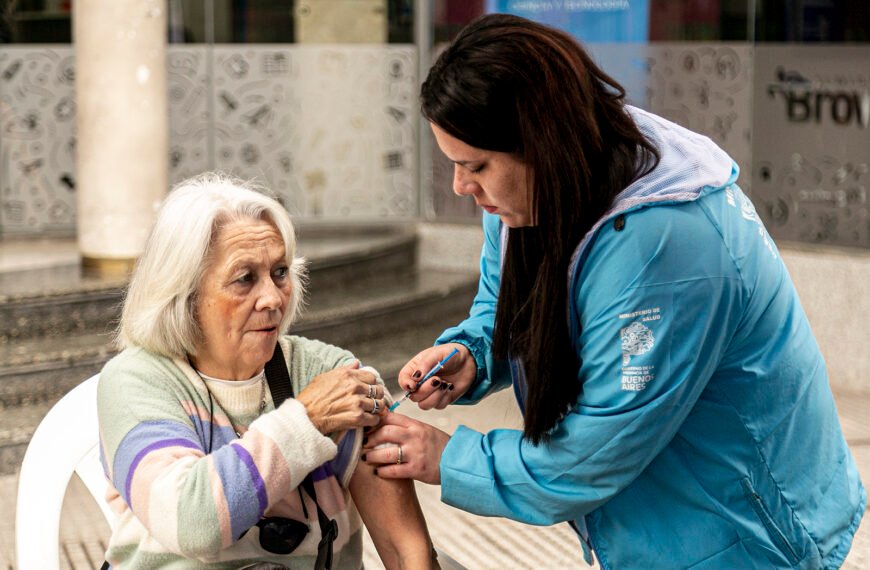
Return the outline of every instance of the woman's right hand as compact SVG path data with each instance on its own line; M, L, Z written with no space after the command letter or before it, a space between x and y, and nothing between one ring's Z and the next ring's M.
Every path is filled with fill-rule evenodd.
M431 378L410 396L411 400L418 403L420 409L443 409L463 395L473 385L477 372L476 362L466 346L456 343L448 343L423 350L410 360L399 372L398 381L403 390L413 390L417 383L429 370L446 357L454 349L458 349L458 354L451 358L438 373Z
M305 407L310 420L319 431L325 435L365 426L374 426L378 424L388 405L385 399L385 387L377 382L377 378L372 372L359 369L359 361L354 364L340 367L316 376L307 387L302 390L296 398Z

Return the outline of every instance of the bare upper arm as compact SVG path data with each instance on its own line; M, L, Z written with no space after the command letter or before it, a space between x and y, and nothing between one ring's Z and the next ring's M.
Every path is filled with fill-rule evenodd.
M349 485L349 489L354 502L386 568L430 568L432 563L432 547L423 515L416 495L413 479L386 479L376 476L373 467L360 460Z

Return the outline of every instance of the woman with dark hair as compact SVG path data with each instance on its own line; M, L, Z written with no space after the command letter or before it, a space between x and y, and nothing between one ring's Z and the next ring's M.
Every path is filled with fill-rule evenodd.
M843 562L865 508L866 495L839 425L822 356L782 260L751 203L736 184L739 167L709 139L624 103L624 90L597 67L571 36L515 16L489 15L469 24L439 58L422 87L422 109L442 150L455 165L454 192L471 197L485 210L480 286L469 317L407 363L398 380L423 410L473 402L511 385L524 416L524 431L498 430L482 434L461 426L453 435L398 414L389 414L366 441L366 459L383 478L413 478L442 486L442 501L471 512L544 525L568 520L579 534L588 560L594 547L604 568L793 568L836 567ZM460 353L418 388L418 379L456 348Z

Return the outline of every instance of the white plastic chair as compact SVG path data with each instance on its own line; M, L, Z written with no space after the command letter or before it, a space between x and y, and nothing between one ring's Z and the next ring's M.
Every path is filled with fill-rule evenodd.
M20 471L16 507L16 556L18 570L59 568L59 534L62 505L67 486L75 471L97 502L110 526L113 520L108 506L103 499L107 484L99 457L99 438L97 412L97 386L99 375L94 375L73 389L52 407L37 428L27 448Z

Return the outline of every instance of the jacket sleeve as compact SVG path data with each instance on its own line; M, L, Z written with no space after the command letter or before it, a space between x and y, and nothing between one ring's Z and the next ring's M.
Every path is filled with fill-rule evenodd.
M282 345L291 360L288 364L292 371L291 375L295 393L300 393L318 375L358 361L356 357L348 350L313 339L292 335L282 339ZM343 488L347 488L358 464L362 446L363 434L362 429L353 429L340 434L329 434L338 444L338 449L335 457L328 462ZM384 396L388 406L394 401L378 371L370 366L361 366L361 370L371 372L376 378L377 383L385 387Z
M509 367L503 362L494 360L491 355L491 348L495 316L495 309L499 290L501 257L500 238L501 223L497 216L483 213L484 244L481 253L479 286L468 316L465 320L456 326L445 330L438 338L434 344L458 343L467 347L474 358L477 368L477 377L471 389L454 403L463 404L475 403L491 393L509 386L511 382Z
M739 317L742 291L739 276L719 234L695 205L676 207L657 206L628 217L624 232L605 226L593 244L571 293L582 333L572 340L582 363L578 375L584 389L575 404L552 431L550 441L537 446L523 440L519 430L497 430L484 434L460 426L449 441L441 461L442 501L480 515L501 516L541 526L576 519L597 508L631 483L674 437L716 368Z

